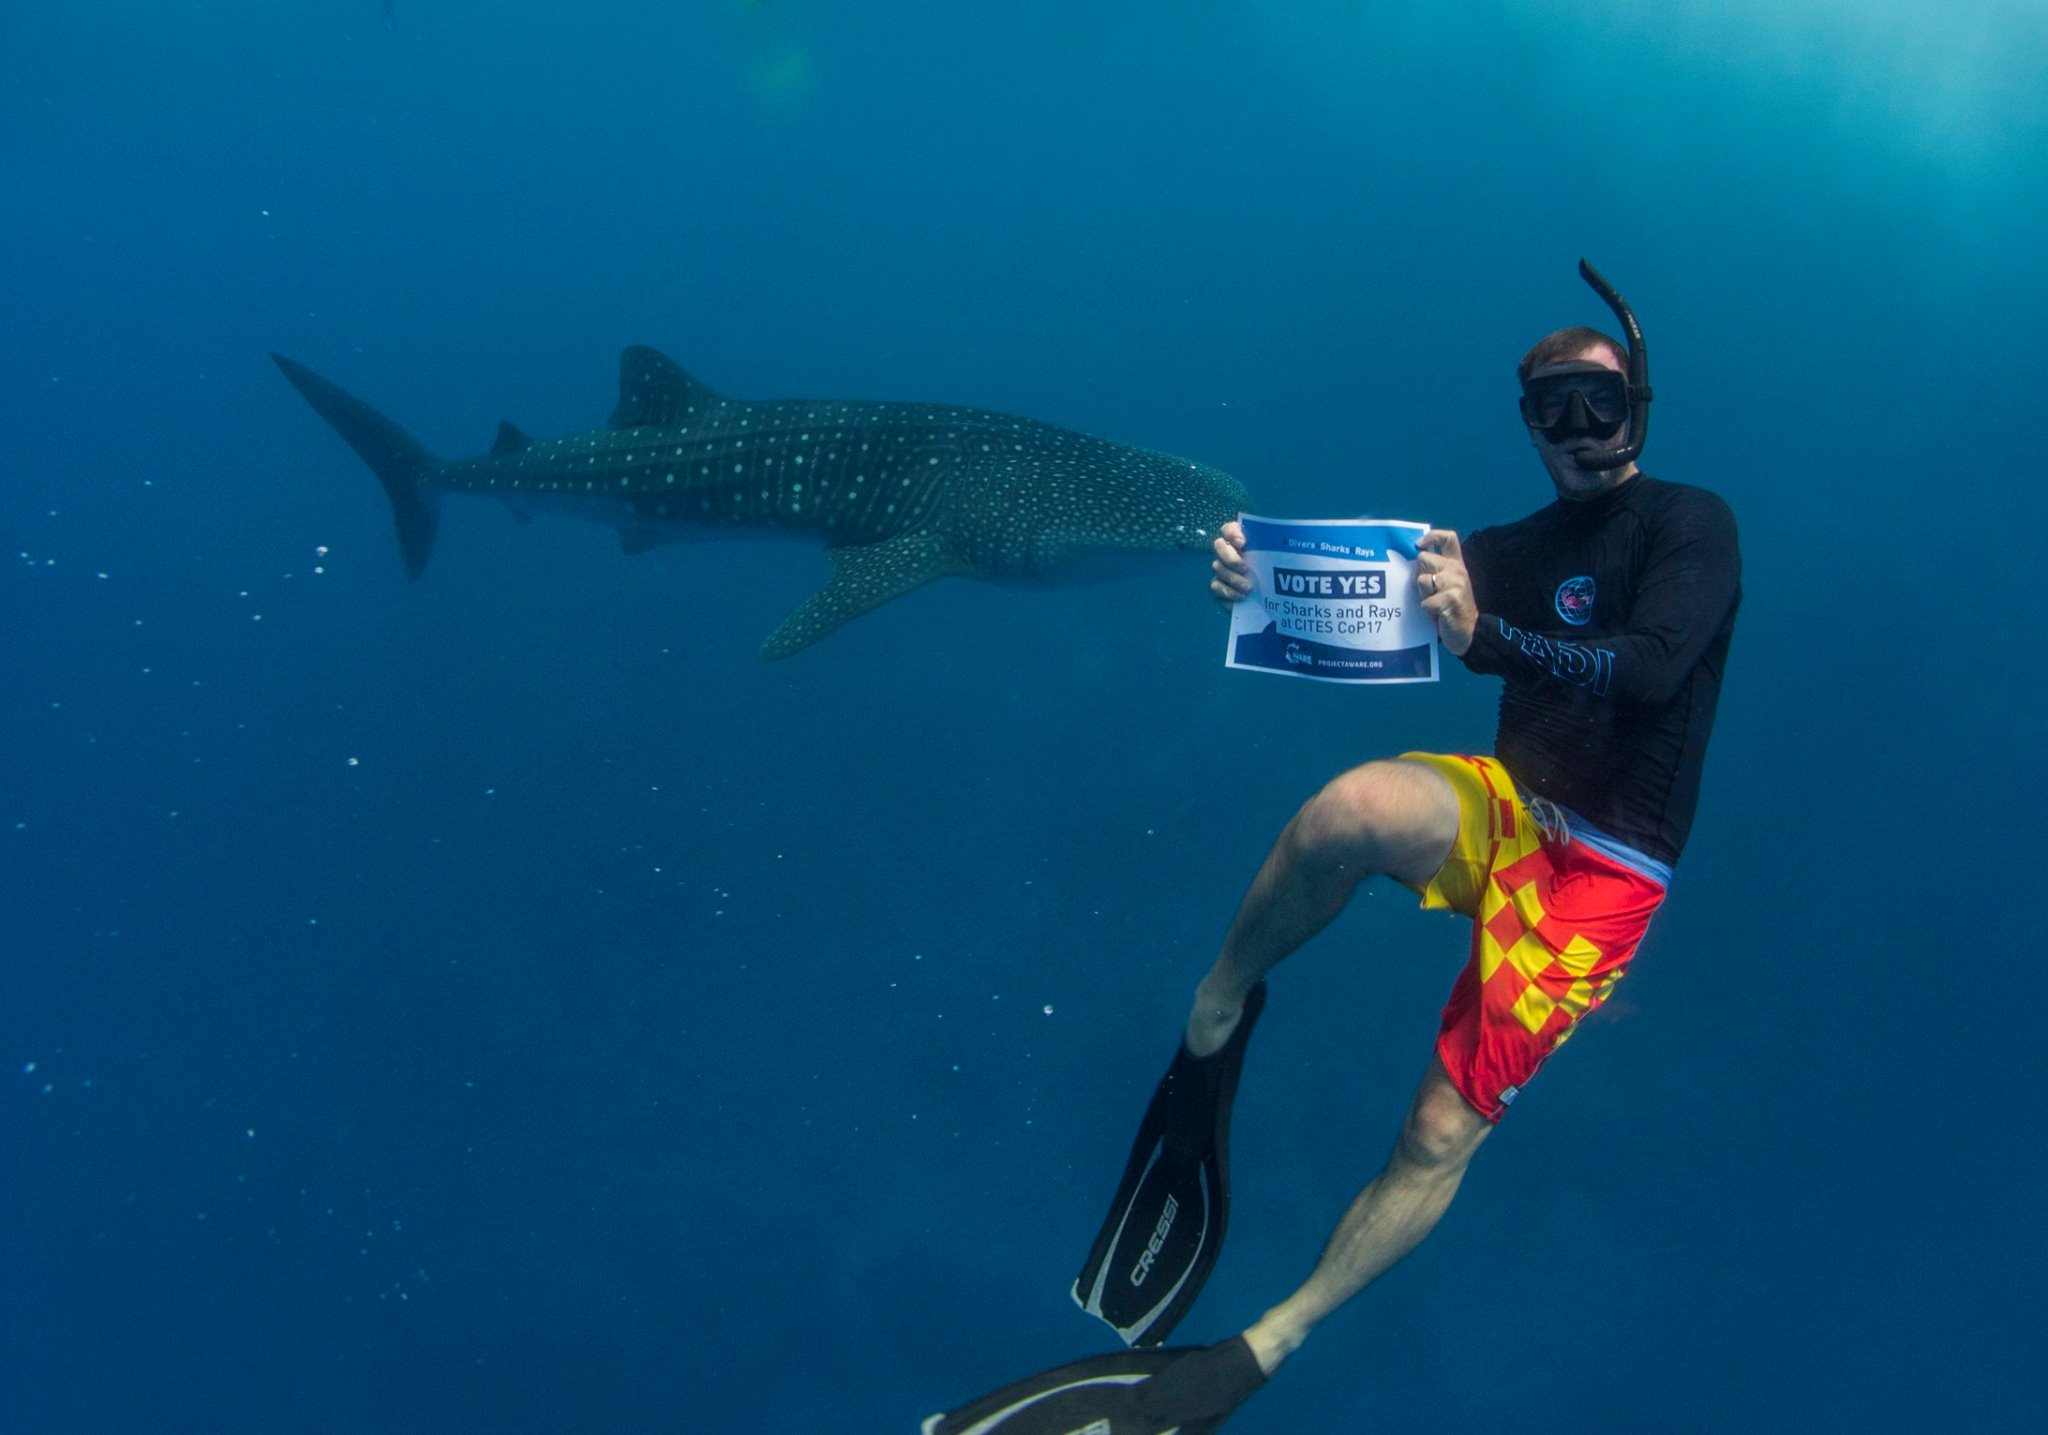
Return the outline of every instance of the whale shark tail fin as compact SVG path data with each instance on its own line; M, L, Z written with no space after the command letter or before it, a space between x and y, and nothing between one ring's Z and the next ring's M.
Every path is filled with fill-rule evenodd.
M271 353L272 360L307 401L375 471L391 502L401 553L408 576L416 580L422 575L431 552L438 523L438 506L424 483L441 465L427 450L389 419L335 385L287 357Z

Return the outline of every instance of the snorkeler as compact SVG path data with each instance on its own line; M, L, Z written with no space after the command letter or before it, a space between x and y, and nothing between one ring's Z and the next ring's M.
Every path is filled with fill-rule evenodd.
M1227 1200L1226 1144L1231 1098L1270 970L1334 919L1366 878L1383 873L1418 893L1425 909L1454 911L1472 919L1470 954L1443 1012L1434 1051L1387 1163L1349 1206L1307 1280L1239 1336L1215 1346L1129 1350L1045 1372L926 1423L927 1435L1046 1435L1083 1429L1102 1435L1214 1431L1330 1314L1422 1242L1448 1207L1476 1150L1545 1061L1617 984L1662 900L1690 827L1741 592L1734 516L1717 495L1639 473L1651 394L1643 334L1622 298L1582 261L1580 272L1621 321L1628 345L1587 327L1564 328L1539 341L1520 361L1521 416L1557 499L1526 519L1469 535L1434 529L1422 539L1417 586L1443 646L1474 671L1504 680L1493 755L1408 754L1351 768L1310 798L1283 830L1242 901L1213 966L1199 983L1180 1049L1148 1108L1116 1197L1073 1293L1135 1347L1158 1345L1192 1304L1219 1251ZM1211 591L1228 603L1252 592L1241 526L1231 522L1216 541Z

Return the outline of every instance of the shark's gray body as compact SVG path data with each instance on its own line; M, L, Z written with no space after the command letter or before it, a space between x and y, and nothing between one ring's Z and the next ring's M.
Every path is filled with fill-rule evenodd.
M458 492L501 498L517 513L558 512L617 527L624 552L636 553L683 537L690 528L719 527L815 534L824 541L834 566L833 578L769 637L762 654L773 659L794 654L855 616L933 579L951 575L1013 580L1056 576L1089 550L1201 551L1246 502L1240 483L1214 468L1025 419L969 408L901 403L797 400L753 402L722 397L653 349L635 346L621 356L620 401L608 427L557 439L534 441L505 423L490 455L470 460L438 461L383 416L292 360L272 355L286 376L376 471L391 499L408 572L417 579L431 551L439 493Z

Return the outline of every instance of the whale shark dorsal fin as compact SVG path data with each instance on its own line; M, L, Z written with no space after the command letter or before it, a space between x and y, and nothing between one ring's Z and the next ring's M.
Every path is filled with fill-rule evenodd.
M490 451L494 455L513 453L523 451L531 445L532 439L508 421L501 420L495 440Z
M621 352L619 403L608 423L614 428L667 427L687 424L691 417L720 402L720 395L688 374L680 365L653 348L633 345Z
M834 567L829 582L795 611L767 640L760 653L769 660L791 656L855 617L936 578L969 571L969 567L953 555L942 538L928 530L915 530L875 543L830 548L826 552Z

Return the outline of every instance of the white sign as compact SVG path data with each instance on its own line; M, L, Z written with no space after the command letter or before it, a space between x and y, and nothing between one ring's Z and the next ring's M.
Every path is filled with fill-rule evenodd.
M1428 530L1428 524L1386 520L1278 520L1240 514L1253 589L1233 607L1225 666L1345 683L1399 683L1436 681L1439 676L1435 621L1423 611L1416 581L1417 542Z

